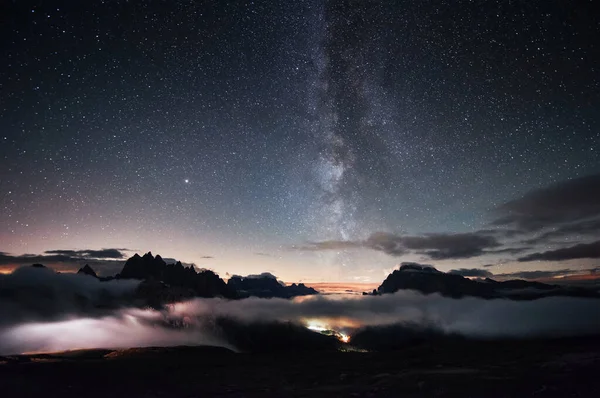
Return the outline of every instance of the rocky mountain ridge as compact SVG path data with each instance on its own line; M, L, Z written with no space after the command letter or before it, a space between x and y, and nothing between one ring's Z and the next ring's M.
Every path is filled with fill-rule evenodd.
M375 295L393 293L402 290L415 290L425 294L437 293L443 296L454 298L471 297L477 297L487 299L494 299L501 298L515 300L529 300L553 296L562 296L600 298L600 293L594 290L578 287L571 287L547 284L539 282L520 280L497 281L490 278L482 279L470 279L460 275L441 272L434 268L413 263L407 263L391 273L387 277L378 288L371 293L363 293L367 295Z

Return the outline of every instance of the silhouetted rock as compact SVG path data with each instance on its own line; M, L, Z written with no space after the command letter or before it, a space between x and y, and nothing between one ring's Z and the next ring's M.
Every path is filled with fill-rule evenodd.
M394 293L400 290L415 290L425 294L438 293L444 296L455 298L460 298L466 296L478 297L487 299L500 298L505 298L517 300L528 300L551 296L566 296L600 298L600 294L592 290L582 288L566 287L522 280L512 280L501 282L488 278L481 280L472 280L459 275L441 272L432 267L412 263L403 265L400 269L393 272L388 276L373 294L379 294Z
M175 286L170 286L161 281L150 279L141 282L136 289L135 294L136 298L143 300L146 305L155 308L159 308L164 304L178 302L195 297L197 292L190 288Z
M308 287L301 283L287 286L276 279L276 277L268 273L264 273L260 275L252 275L244 277L235 275L229 279L227 285L238 292L239 297L247 297L252 296L264 298L271 298L275 297L282 298L289 298L297 296L319 294L315 289Z
M31 267L38 268L46 268L43 264L35 263L36 264L32 264Z
M78 270L77 274L82 274L91 276L95 278L98 278L97 274L95 272L87 263L86 265Z
M157 284L148 284L140 285L139 291L141 296L149 298L151 290L157 293L157 302L166 297L215 297L236 298L236 292L228 287L226 283L214 272L207 270L197 271L191 266L186 268L179 262L167 265L160 255L154 256L149 252L142 256L136 254L128 259L118 277L122 279L140 279L146 281L153 281L162 282L163 285Z
M144 262L140 256L136 253L130 258L126 262L121 272L118 274L119 278L128 279L142 279L145 277L146 273L144 269Z
M290 297L299 296L309 295L313 295L318 294L318 291L313 288L309 287L302 283L297 284L293 283L291 284L293 285L287 286L287 290L290 294Z
M416 265L412 265L407 267L403 266L400 270L396 270L386 278L377 290L380 293L393 293L399 290L407 289L420 291L425 294L438 293L444 296L459 298L465 296L472 296L486 298L493 298L498 296L495 292L494 288L489 285L479 283L458 275L442 273L438 271L432 272L430 268L418 269Z

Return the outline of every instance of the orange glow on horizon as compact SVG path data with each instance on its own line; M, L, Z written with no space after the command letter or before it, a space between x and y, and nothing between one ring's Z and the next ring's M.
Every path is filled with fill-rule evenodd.
M326 293L353 294L360 294L363 292L370 292L378 287L381 283L366 283L344 282L316 282L314 283L304 282L305 286L311 287L322 293Z

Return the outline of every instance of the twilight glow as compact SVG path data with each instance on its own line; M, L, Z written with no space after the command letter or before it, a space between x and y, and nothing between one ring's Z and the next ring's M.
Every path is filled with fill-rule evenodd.
M135 3L86 1L86 13L75 4L12 2L2 34L0 141L0 272L8 273L19 265L41 262L61 271L73 271L90 262L101 275L113 275L133 252L153 252L218 272L222 277L270 272L285 281L364 283L378 284L401 261L416 261L477 276L594 281L599 262L600 202L600 130L599 53L595 47L597 26L584 19L585 12L569 14L544 1L528 4L524 13L518 4L434 4L421 3L305 1L216 5L200 2ZM127 15L155 15L151 18L131 18Z

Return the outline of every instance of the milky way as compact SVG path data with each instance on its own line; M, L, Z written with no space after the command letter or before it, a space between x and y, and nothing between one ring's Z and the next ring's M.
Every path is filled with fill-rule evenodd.
M4 61L0 67L0 258L5 271L24 261L17 256L60 250L122 249L123 254L149 250L225 273L248 274L269 271L286 280L338 280L378 282L399 261L432 261L412 248L402 257L360 244L344 244L353 250L315 250L318 242L364 242L377 232L421 237L427 234L473 233L510 227L494 223L494 210L535 190L600 172L599 135L598 20L589 3L561 5L538 1L468 3L444 1L329 1L204 3L195 1L153 2L91 1L80 4L20 1L2 6L0 41ZM459 264L453 259L433 259L440 269L479 267L500 264L498 272L520 271L518 256L561 249L561 244L589 243L589 231L539 243L514 231L493 237L498 241ZM544 233L567 230L561 225L544 225ZM60 266L68 270L81 265L75 261ZM587 214L594 225L598 212ZM543 263L545 271L557 265Z

